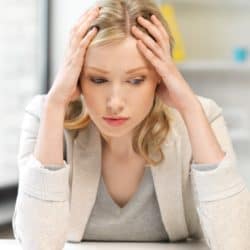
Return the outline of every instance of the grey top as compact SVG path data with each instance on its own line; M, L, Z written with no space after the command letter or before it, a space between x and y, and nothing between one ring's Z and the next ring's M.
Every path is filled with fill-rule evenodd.
M100 177L96 200L92 210L83 236L82 241L122 241L169 242L168 234L167 233L162 222L158 202L156 197L151 169L147 166L138 188L128 202L122 208L113 200L108 191L104 182L102 174ZM203 172L212 170L218 167L218 164L202 164L201 166L196 164L198 169ZM56 171L61 167L51 165L44 168Z
M145 171L137 190L127 203L121 208L111 197L105 185L102 174L100 177L96 200L92 210L83 236L82 241L126 241L169 242L168 234L167 233L162 222L159 207L156 196L150 167L145 167ZM219 164L208 164L204 167L204 163L199 171L208 171L217 168ZM55 170L59 167L50 165L45 167L51 170Z
M158 204L154 188L151 171L149 167L146 167L143 178L142 178L138 188L134 194L126 204L121 208L111 197L106 187L102 175L100 178L96 200L87 224L85 232L82 240L91 241L91 240L102 241L156 241L154 242L163 241L169 241L167 233L162 222Z

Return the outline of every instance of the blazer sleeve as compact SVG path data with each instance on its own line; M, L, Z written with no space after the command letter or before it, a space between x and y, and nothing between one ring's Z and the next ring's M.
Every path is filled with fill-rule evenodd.
M21 245L23 249L29 250L62 249L66 240L69 216L69 173L70 167L64 159L63 165L44 165L34 157L33 153L38 133L43 106L44 99L44 95L36 95L26 107L21 127L18 155L17 159L19 175L18 190L15 207L12 219L12 225L14 236ZM50 170L51 167L55 170Z
M250 249L250 243L249 239L250 233L250 195L245 182L238 170L237 165L237 161L230 136L222 113L222 108L217 105L211 98L211 108L213 117L210 121L211 126L216 137L225 154L223 159L216 164L201 164L191 163L191 169L190 173L193 192L195 200L197 213L198 213L202 229L207 245L213 250L233 250L238 249L245 250Z

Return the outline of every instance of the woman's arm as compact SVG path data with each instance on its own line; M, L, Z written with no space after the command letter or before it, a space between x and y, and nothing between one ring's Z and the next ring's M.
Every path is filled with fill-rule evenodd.
M53 126L57 126L53 124L50 131L49 123L56 120L50 117L53 113L52 111L42 117L47 120L40 122L44 109L45 96L39 95L34 97L26 108L22 124L19 146L18 159L19 176L18 193L15 206L14 214L12 220L12 225L15 238L19 241L23 248L29 250L62 249L67 238L67 234L69 218L69 173L70 167L65 161L61 164L62 158L61 139L61 132L57 134L58 138L58 143L49 144L51 139L55 139L54 134L50 139L47 135L53 132ZM39 161L34 155L34 149L38 139L38 133L41 127L41 123L44 123L43 129L48 128L41 133L43 142L40 142L40 156L43 162ZM54 166L54 162L60 164L58 170L53 171L45 168ZM50 158L44 157L47 151ZM52 149L56 144L59 149ZM52 158L52 154L55 154L55 160ZM57 124L60 128L61 125ZM48 148L42 149L44 147Z
M40 125L34 152L34 156L44 165L59 165L59 167L63 165L63 133L64 127L63 125L65 113L65 107L57 104L53 101L53 97L48 94L45 98L44 106Z
M221 148L211 127L204 111L201 104L195 94L193 99L187 107L186 109L180 112L187 128L192 148L193 160L196 163L203 163L212 164L220 162L224 158L225 154Z
M196 148L196 161L208 163L198 163L192 162L190 174L193 192L195 199L196 207L200 220L203 232L209 247L213 250L219 250L250 249L250 243L249 239L250 231L250 195L245 182L241 176L237 168L237 162L231 139L222 113L222 109L215 102L210 100L210 107L212 119L208 123L210 129L206 129L207 124L201 128L195 128L200 125L194 124L189 127L190 135L195 136L202 136L197 138L192 138L193 144ZM225 156L219 161L218 159L216 168L210 168L211 162L215 162L216 158L217 142L219 145L219 149L225 152ZM203 149L208 149L208 156L204 161L202 157L207 151ZM214 140L214 135L216 138L216 142L211 144ZM201 120L206 120L206 118L197 118ZM216 148L209 150L209 146ZM201 131L205 131L203 136ZM209 131L212 131L212 137ZM200 143L196 141L200 139Z
M208 244L212 250L233 250L237 249L244 250L250 249L250 243L249 239L250 233L250 195L243 180L237 170L235 156L229 134L226 127L222 114L220 114L209 124L198 102L192 89L182 76L172 59L171 51L172 45L170 37L165 27L157 16L152 15L149 20L141 16L136 19L150 34L154 39L134 25L130 30L138 40L137 47L145 57L154 67L161 79L157 87L156 94L166 105L176 109L181 113L187 127L192 147L194 160L199 163L191 165L191 176L193 191L196 201L196 205L206 239ZM203 171L196 169L197 164L201 169L203 165L209 166L205 163L218 163L218 167L207 171ZM211 102L210 108L216 112L218 111L218 107Z

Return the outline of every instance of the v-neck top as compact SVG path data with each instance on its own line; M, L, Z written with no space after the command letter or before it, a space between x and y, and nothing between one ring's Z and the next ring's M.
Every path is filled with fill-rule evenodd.
M102 174L100 178L96 200L90 216L83 236L82 241L148 241L156 242L161 241L169 241L168 235L162 222L159 208L156 196L150 167L145 167L144 175L143 176L136 191L127 203L121 208L111 197L107 189Z

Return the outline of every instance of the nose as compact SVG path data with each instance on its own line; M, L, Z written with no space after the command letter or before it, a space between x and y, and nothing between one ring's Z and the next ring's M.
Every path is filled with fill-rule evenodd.
M124 103L120 95L116 94L114 94L108 99L107 104L107 109L108 113L112 114L113 115L117 115L121 113L124 107Z

